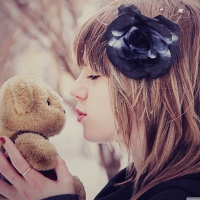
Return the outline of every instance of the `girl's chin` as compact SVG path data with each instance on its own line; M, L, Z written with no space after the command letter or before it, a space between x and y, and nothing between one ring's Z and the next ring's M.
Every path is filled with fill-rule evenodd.
M83 136L86 141L94 143L109 143L113 140L106 138L100 138L96 137L93 135L91 135L87 133L87 134L83 132Z

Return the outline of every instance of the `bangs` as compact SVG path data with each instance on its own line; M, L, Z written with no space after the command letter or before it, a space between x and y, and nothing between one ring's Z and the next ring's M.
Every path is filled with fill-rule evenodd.
M99 72L106 76L109 76L110 72L109 68L110 64L106 54L106 43L107 43L103 35L107 27L114 18L116 17L117 13L117 9L114 7L108 7L110 8L105 8L99 12L94 16L91 18L84 24L76 29L75 35L73 43L73 49L75 58L75 62L77 66L81 69L88 63L93 70L97 72Z

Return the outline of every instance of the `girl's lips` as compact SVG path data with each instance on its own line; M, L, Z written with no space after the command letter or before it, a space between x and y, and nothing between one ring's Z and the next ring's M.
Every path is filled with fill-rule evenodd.
M79 122L83 121L82 120L87 114L84 113L77 109L76 110L77 115L78 113L77 120Z

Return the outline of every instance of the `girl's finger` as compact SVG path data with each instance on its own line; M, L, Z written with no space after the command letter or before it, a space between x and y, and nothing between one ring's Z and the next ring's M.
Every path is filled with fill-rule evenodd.
M5 137L1 137L0 139L3 145L3 146L8 154L10 158L13 165L20 174L22 174L26 172L29 168L30 167L26 160L25 160L21 154L10 139L4 136Z
M58 154L57 157L57 164L55 168L55 169L57 176L58 181L63 181L61 180L66 179L64 180L71 178L71 174L69 172L65 162ZM65 178L63 178L64 176Z
M41 191L43 185L45 185L47 178L46 178L38 172L30 167L26 160L23 157L9 138L5 137L0 138L1 142L3 138L3 145L10 158L13 165L12 167L5 158L2 153L0 153L0 157L4 157L4 163L2 167L0 162L0 172L2 171L1 168L4 169L2 173L5 178L19 191L20 191L24 190L24 186L26 185L26 189L31 191L32 188L36 191ZM16 170L14 168L15 166ZM18 174L20 173L21 175Z
M67 188L69 193L71 194L75 194L75 191L72 177L69 171L68 170L68 169L64 160L58 155L57 156L57 164L55 168L55 169L57 176L57 182L61 183L61 185Z
M10 164L2 153L0 151L0 173L11 183L15 186L19 186L23 184L23 180L14 168Z
M14 189L13 186L10 185L1 180L0 181L0 194L7 198L8 199L10 199L13 193L14 193ZM0 199L4 199L5 200L5 198L1 197L0 198Z

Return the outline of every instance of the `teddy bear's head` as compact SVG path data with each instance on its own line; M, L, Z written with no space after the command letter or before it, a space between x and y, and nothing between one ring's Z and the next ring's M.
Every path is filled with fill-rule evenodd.
M40 79L34 76L24 75L19 75L11 78L6 81L2 86L0 90L0 135L6 135L9 137L15 133L19 131L28 131L35 132L41 134L46 138L48 138L52 136L60 133L64 126L66 121L66 117L64 107L63 99L46 84Z

